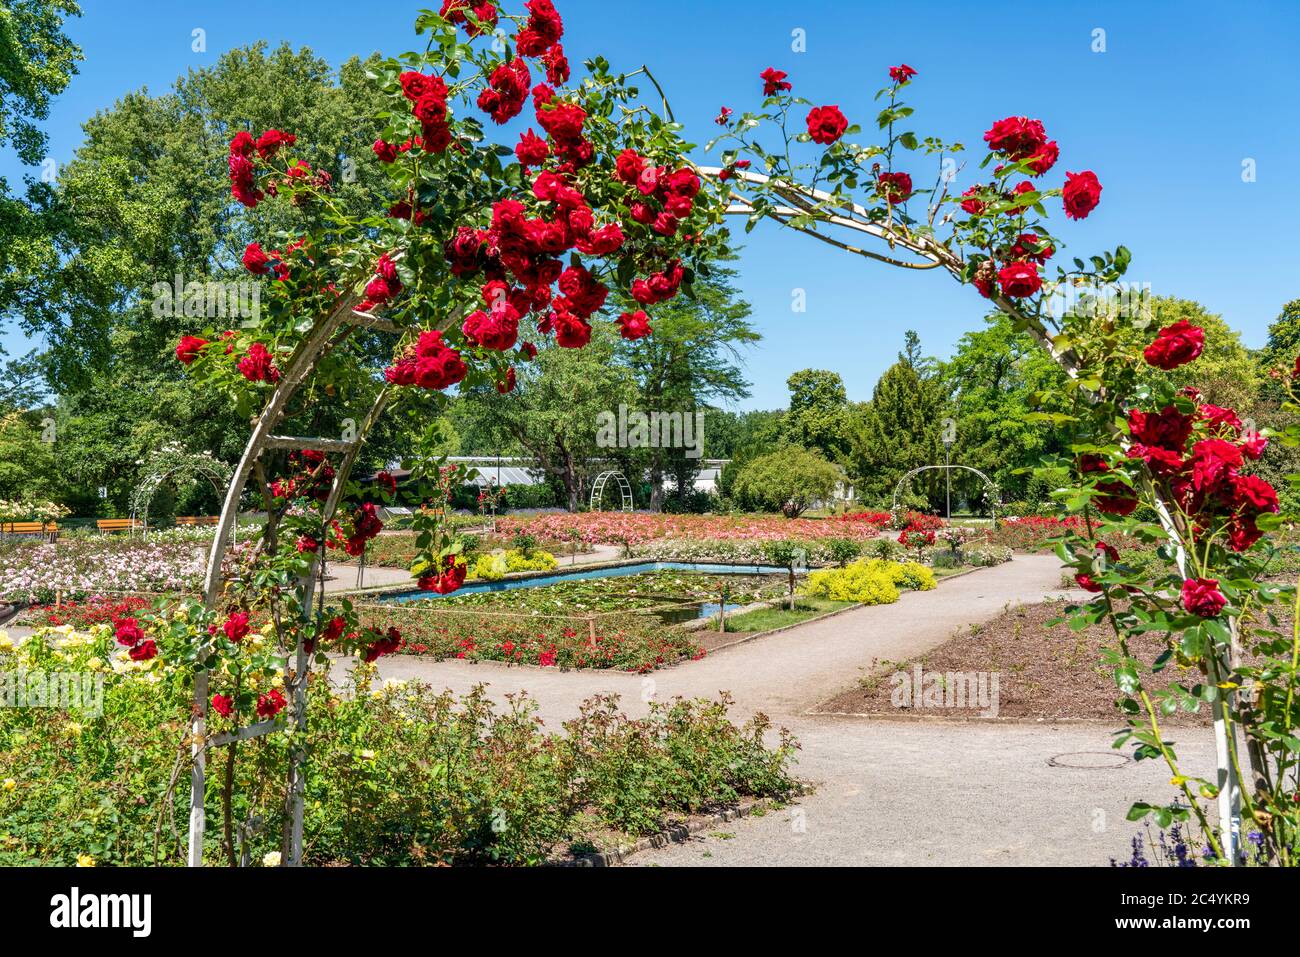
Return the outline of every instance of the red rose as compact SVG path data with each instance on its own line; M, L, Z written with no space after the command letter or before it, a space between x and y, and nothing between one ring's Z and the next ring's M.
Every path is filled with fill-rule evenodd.
M1254 512L1278 512L1279 506L1277 492L1266 480L1254 475L1239 475L1234 478L1232 484L1232 496L1234 507L1245 508Z
M970 215L980 215L986 207L986 204L977 198L964 198L967 197L976 197L983 187L976 185L965 190L962 195L963 199L959 206Z
M726 126L730 117L734 111L726 106L722 106L718 115L715 119L715 124L722 126Z
M889 71L889 75L895 84L901 84L906 82L912 77L917 75L917 71L906 64L890 67Z
M1084 590L1093 593L1099 593L1103 591L1103 587L1094 580L1091 575L1084 573L1078 573L1075 577L1076 583Z
M646 314L642 309L635 312L623 312L617 320L622 338L632 341L642 338L651 334L652 330Z
M237 612L230 615L221 627L229 640L237 643L247 636L251 630L248 612Z
M516 37L516 47L521 56L537 56L543 53L562 38L563 30L562 21L551 0L530 0L525 5L530 12L530 16L524 28Z
M1023 117L1010 117L997 121L983 136L991 151L1003 153L1013 160L1020 160L1035 155L1048 141L1041 121Z
M516 388L517 381L515 369L512 367L508 367L504 380L496 380L495 385L498 392L503 395L510 393Z
M557 344L564 348L583 348L588 344L592 332L591 327L585 320L566 312L555 311L551 313L552 330L555 334Z
M1162 476L1171 476L1181 472L1185 464L1180 453L1171 449L1137 443L1130 447L1127 453L1129 458L1142 460L1154 474Z
M877 182L877 190L891 205L898 205L904 203L910 196L912 192L912 181L910 175L904 172L880 173Z
M1202 352L1204 345L1204 330L1184 320L1179 321L1161 330L1154 341L1145 348L1143 355L1148 364L1166 371L1172 370L1196 359Z
M230 717L234 710L234 702L231 697L215 694L211 700L212 708L220 715L224 717Z
M540 166L548 156L550 152L548 144L530 128L521 135L519 142L515 148L515 154L520 164L524 166Z
M822 145L829 145L839 140L847 129L848 123L838 106L832 105L814 107L807 116L807 126L808 132L813 141Z
M259 718L266 720L274 718L288 703L279 689L274 689L259 696L256 706L256 713Z
M1206 618L1216 617L1227 603L1227 598L1219 591L1217 579L1188 579L1183 582L1181 593L1183 607L1190 613Z
M998 280L1005 295L1016 298L1022 298L1034 295L1041 287L1042 281L1036 264L1028 262L1013 262L1002 267L998 273Z
M569 81L570 75L570 66L561 44L556 43L542 56L542 63L545 68L548 82L554 86L561 86Z
M1033 175L1037 176L1048 172L1055 164L1059 158L1059 148L1056 141L1052 140L1047 142L1036 151L1029 159L1028 165Z
M127 618L115 621L115 638L118 643L124 646L133 647L145 638L135 618Z
M1234 443L1219 439L1207 439L1194 444L1190 461L1192 470L1192 486L1198 493L1211 494L1226 490L1237 478L1237 470L1243 463L1242 452Z
M373 144L372 149L376 157L383 163L391 163L395 161L399 151L397 145L389 143L381 139L377 139Z
M246 247L242 259L243 266L251 273L258 275L266 275L269 271L269 258L258 243L249 243Z
M792 84L786 81L787 73L770 67L761 72L760 77L764 83L763 94L766 98L783 91L788 91L792 89Z
M200 356L202 349L209 343L204 338L186 335L181 337L175 350L176 357L183 365L190 365Z
M1019 236L1011 249L1011 255L1018 259L1031 259L1041 264L1054 255L1054 247L1045 241L1041 241L1036 233L1024 233Z
M292 146L296 141L296 136L292 134L287 134L275 129L267 129L257 140L255 146L259 156L263 159L268 159L276 153L281 146Z
M1143 444L1181 452L1193 428L1194 416L1181 414L1175 406L1171 405L1156 413L1134 410L1130 412L1128 420L1130 431L1136 441Z
M1098 204L1102 188L1095 174L1089 170L1078 174L1067 172L1067 181L1063 190L1063 203L1067 217L1075 219L1084 219Z
M279 380L280 374L273 362L271 354L263 344L255 342L250 347L248 352L238 363L238 368L241 374L248 380L254 382L275 382Z
M1096 542L1094 551L1101 551L1106 561L1111 563L1115 563L1119 561L1119 551L1113 546L1100 540Z
M157 650L156 643L151 639L146 639L130 648L128 654L131 659L135 661L147 661L157 657Z

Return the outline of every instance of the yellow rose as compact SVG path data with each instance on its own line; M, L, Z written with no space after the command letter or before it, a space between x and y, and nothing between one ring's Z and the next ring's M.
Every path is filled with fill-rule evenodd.
M92 856L85 854L79 854L77 857L77 867L96 867L96 862Z

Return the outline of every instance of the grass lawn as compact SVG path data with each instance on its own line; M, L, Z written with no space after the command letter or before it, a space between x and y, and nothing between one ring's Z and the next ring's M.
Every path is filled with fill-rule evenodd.
M794 610L784 608L763 609L728 617L726 623L726 631L748 633L763 632L799 623L829 612L849 607L855 603L821 598L797 597Z

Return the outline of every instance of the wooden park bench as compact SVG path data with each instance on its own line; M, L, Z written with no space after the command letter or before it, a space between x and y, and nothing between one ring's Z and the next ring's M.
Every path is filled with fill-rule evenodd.
M58 536L58 526L56 522L44 523L36 521L25 521L23 522L11 522L0 524L0 534L19 536L40 536L52 541Z
M183 516L174 518L176 526L214 526L218 524L219 520L219 516Z
M141 527L140 523L137 520L128 518L117 518L113 519L96 519L97 529L101 534L124 531L129 532Z

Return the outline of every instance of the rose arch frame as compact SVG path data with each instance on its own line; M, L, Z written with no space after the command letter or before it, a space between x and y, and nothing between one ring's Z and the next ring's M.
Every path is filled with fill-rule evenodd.
M891 511L896 513L899 507L899 495L905 485L916 475L928 470L936 469L950 471L954 469L964 470L974 473L984 482L986 491L990 493L990 506L993 512L994 519L996 520L996 510L1000 491L996 483L983 472L973 467L958 464L942 465L934 464L919 467L908 472L902 476L896 485L893 494Z
M157 452L146 475L131 497L131 509L132 529L138 516L142 518L143 531L147 534L149 511L152 499L161 485L179 472L188 471L192 473L191 480L200 476L209 481L219 497L230 481L232 472L229 467L204 453L188 453L174 446L165 446ZM232 526L232 536L238 533Z
M379 332L399 333L393 323L356 310L362 299L351 292L308 332L286 363L280 380L256 421L239 462L231 478L209 555L204 586L204 604L209 610L219 607L225 586L222 564L226 539L233 533L243 492L253 475L264 480L262 456L272 450L336 452L343 455L321 511L322 524L327 527L337 510L349 477L363 445L392 396L389 386L382 387L356 430L346 439L277 435L274 430L285 420L291 399L317 369L322 359L360 327ZM191 799L188 838L188 865L202 866L205 827L206 755L209 749L269 734L280 724L274 718L208 738L205 733L209 674L200 670L195 675L191 727ZM301 864L305 783L303 768L305 756L300 744L296 743L290 757L289 786L290 839L287 866ZM300 636L294 654L294 679L288 683L293 703L292 719L299 733L306 730L306 686L310 657ZM297 588L304 615L310 613L320 561L318 554L311 553L308 570L298 578ZM449 325L453 317L440 324Z
M768 218L843 251L895 267L920 271L943 269L960 283L965 283L963 259L930 235L914 234L891 219L883 221L872 218L871 211L848 198L746 169L698 166L700 175L733 182L735 191L725 211L727 215ZM1212 712L1216 755L1218 820L1223 850L1227 860L1236 865L1241 818L1241 796L1238 779L1231 773L1237 751L1235 723L1229 732L1228 715L1236 710L1236 690L1228 689L1214 698ZM988 297L991 304L1025 330L1072 381L1080 379L1080 361L1070 346L1061 347L1040 318L1019 308L1014 301L995 288ZM1182 578L1195 578L1168 505L1157 496L1155 508L1160 525L1175 543L1174 562ZM890 254L868 250L817 228L822 224L864 235L885 244ZM744 195L745 190L772 192L781 203L756 202ZM1229 619L1233 645L1238 643L1237 620ZM1258 759L1257 748L1247 747L1253 768ZM1120 442L1126 450L1133 440L1126 435ZM895 253L900 249L917 258L901 258Z
M596 511L601 502L607 482L611 479L616 480L621 494L621 510L627 512L633 511L634 505L631 485L621 471L615 470L608 470L601 473L594 482L589 502L589 510Z

